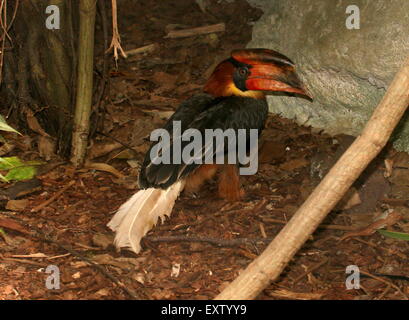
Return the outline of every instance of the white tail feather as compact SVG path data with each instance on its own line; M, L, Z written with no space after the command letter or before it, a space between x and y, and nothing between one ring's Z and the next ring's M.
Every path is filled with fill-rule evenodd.
M159 216L163 222L166 216L170 216L175 201L184 187L184 181L178 181L166 190L151 188L139 191L135 194L126 202L121 206L115 215L107 225L111 229L116 232L114 243L118 249L123 248L129 249L139 254L140 248L140 241L143 236L156 225Z

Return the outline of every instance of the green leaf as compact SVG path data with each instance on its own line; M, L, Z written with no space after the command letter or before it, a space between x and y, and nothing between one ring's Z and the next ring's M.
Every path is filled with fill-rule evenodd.
M17 157L0 157L0 170L8 170L16 167L23 166L24 166L24 163Z
M34 177L37 171L36 167L44 163L40 161L30 161L24 162L17 157L0 157L0 170L8 170L8 173L4 176L0 174L0 179L5 180L3 181L9 182L9 180L18 180L16 181L26 180L30 179Z
M377 230L379 233L387 237L388 237L401 240L409 241L409 234L407 233L394 232L385 230Z
M21 167L17 167L10 170L5 177L8 180L18 180L16 181L27 180L33 178L35 175L37 170L36 167L32 166L19 166Z
M2 115L0 115L0 130L4 131L13 132L14 132L21 135L19 132L10 126L8 125L6 121Z

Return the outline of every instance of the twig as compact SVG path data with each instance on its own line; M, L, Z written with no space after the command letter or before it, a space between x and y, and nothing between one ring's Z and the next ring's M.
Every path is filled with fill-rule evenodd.
M169 230L174 231L194 226L203 224L203 223L216 218L216 217L229 215L232 214L236 215L245 214L250 214L250 213L254 214L258 212L263 209L267 201L264 198L258 205L253 208L249 209L229 209L233 207L238 203L233 204L228 202L226 205L216 212L211 214L207 217L201 220L198 220L194 222L175 226L161 226L157 228L158 230L165 231Z
M4 59L4 54L6 39L10 37L9 36L7 32L8 28L7 27L7 1L5 0L1 0L0 5L0 23L3 30L3 34L0 40L1 41L0 54L0 85L2 82L3 67Z
M287 289L276 289L274 290L266 290L266 292L269 296L276 297L283 299L300 300L321 300L324 294L322 293L304 293L294 292Z
M359 238L353 238L350 240L355 241L356 241L367 245L373 248L382 250L388 253L388 254L395 255L405 260L407 259L407 255L403 254L404 253L394 251L389 248L385 248L382 246L378 246L370 242L363 240ZM339 238L338 240L340 240Z
M144 239L154 242L202 242L209 243L216 246L221 247L232 247L246 244L269 243L273 238L246 238L226 239L222 239L202 237L178 236L158 237L148 236Z
M317 228L324 229L328 229L346 231L354 231L356 228L353 226L334 225L322 224ZM265 217L259 217L265 222L285 225L289 222L283 220Z
M391 287L389 284L382 293L377 299L380 300L385 296L390 289Z
M340 239L340 241L343 241L353 237L366 236L372 235L374 233L378 230L383 228L388 227L394 224L402 219L402 217L398 212L394 211L391 211L386 218L382 218L375 221L369 225L363 228L351 231L343 235Z
M405 300L409 300L408 296L402 292L400 288L391 282L376 276L368 272L361 270L359 272L369 277L379 281L392 287L396 289L405 299Z
M1 255L0 254L0 259L2 259L4 261L16 262L24 264L34 265L35 266L44 268L47 267L48 264L27 260L15 258L11 258L5 257Z
M121 42L120 35L118 30L117 15L117 4L116 0L112 0L112 23L113 33L110 47L108 48L106 52L109 52L113 48L115 61L119 60L118 59L118 50L119 50L121 54L124 58L128 57L124 51L121 46Z
M337 162L288 223L260 256L256 259L231 283L215 298L220 300L233 299L253 299L267 286L279 276L288 263L327 215L336 205L372 160L376 157L386 144L395 128L406 110L409 103L409 57L394 79L388 90L359 137L354 142Z
M50 257L49 257L45 259L50 260L58 259L64 257L69 256L72 254L70 253L65 253L67 254L63 254Z
M64 250L67 251L81 260L82 260L88 263L99 271L112 281L119 287L123 289L129 296L136 300L141 300L141 297L136 294L133 290L129 289L126 285L113 275L105 270L105 268L86 257L80 254L80 253L73 249L47 237L44 237L38 236L38 238L58 246Z
M259 225L260 231L262 235L263 238L267 238L267 237L264 226L262 222L260 222Z
M60 190L53 195L52 197L35 207L31 209L31 212L37 212L47 206L58 198L66 191L72 186L75 184L75 180L71 180L69 183Z
M125 148L129 150L133 153L133 156L137 156L138 152L131 146L130 145L125 143L110 135L104 133L100 131L96 131L96 134L98 134L108 138L118 143L124 147Z
M166 38L177 38L195 36L205 34L220 32L224 32L225 30L225 25L224 23L220 23L218 24L210 25L206 26L188 29L178 30L173 30L168 33L165 37Z
M99 247L93 247L77 242L74 244L77 245L77 246L82 248L86 250L94 250L92 251L105 250Z
M139 54L141 54L150 53L154 51L158 48L158 44L152 44L148 45L141 47L125 51L125 54L128 56Z
M297 284L299 281L309 274L318 269L322 266L328 262L328 258L324 258L324 260L318 263L310 268L304 273L298 277L293 281L293 285Z

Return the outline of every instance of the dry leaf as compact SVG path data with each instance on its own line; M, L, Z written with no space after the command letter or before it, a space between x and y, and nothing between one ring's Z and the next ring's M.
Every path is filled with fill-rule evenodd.
M285 159L286 147L286 145L282 143L269 140L265 140L260 148L259 159L259 163L271 163L275 161Z
M145 279L145 274L141 273L137 273L132 275L132 279L142 284L144 284L146 280Z
M24 108L23 111L26 115L27 124L31 130L45 137L49 137L49 136L44 130L39 123L34 114L32 110L28 108Z
M89 263L88 263L84 261L76 261L72 262L69 264L75 268L81 268L89 266Z
M392 210L391 212L387 212L384 214L374 222L369 225L365 228L354 231L348 232L342 237L341 237L340 241L353 237L364 236L368 236L374 233L379 229L385 228L390 226L396 223L402 219L402 216L397 212Z
M1 291L0 292L4 295L9 295L15 292L15 290L13 286L9 285L5 285L4 287L0 288Z
M28 206L29 202L29 200L27 199L24 199L20 200L9 200L6 205L6 209L13 211L23 211Z
M48 136L39 136L38 139L38 150L41 157L48 161L55 156L55 152L56 146L55 140Z
M394 161L390 159L386 159L384 160L385 168L384 177L387 178L391 177L393 170Z
M99 234L95 234L92 239L93 244L104 249L106 249L113 243L114 237L111 235L104 234L98 233Z
M92 159L100 157L105 155L112 151L122 147L121 143L116 142L110 143L104 142L100 142L98 143L94 143L90 149L88 153L88 159Z
M13 150L14 150L15 146L15 145L6 141L0 148L0 156L2 156L6 155Z
M10 219L4 218L0 218L0 227L6 228L12 230L20 232L24 234L28 234L31 232L18 223Z
M161 87L156 91L160 92L163 92L172 90L176 85L177 76L175 75L171 75L171 74L160 71L156 72L155 72L151 79Z
M398 152L392 157L393 163L393 167L396 168L409 168L409 154L405 152Z
M180 269L181 265L178 263L174 263L172 266L171 277L178 277L180 273Z
M86 162L85 166L84 167L89 169L93 169L110 173L121 179L125 177L125 175L124 175L116 169L110 165L103 163Z
M307 166L309 163L310 162L303 158L301 159L294 159L286 162L280 165L280 169L287 171L293 171L300 168Z
M104 288L99 290L95 293L95 294L99 296L108 296L109 294L109 293L108 289Z
M127 258L123 257L115 258L108 254L101 254L93 257L94 262L104 265L111 265L117 267L121 269L134 269L139 266L141 261L136 258Z
M389 178L389 180L392 184L402 186L409 186L409 170L405 168L396 168L395 166L395 168L392 173L392 174Z
M353 187L352 186L340 201L336 207L337 210L347 210L353 207L362 203L360 196L357 190Z
M174 293L171 291L167 289L155 289L152 294L151 297L154 299L158 300L169 299L174 296Z

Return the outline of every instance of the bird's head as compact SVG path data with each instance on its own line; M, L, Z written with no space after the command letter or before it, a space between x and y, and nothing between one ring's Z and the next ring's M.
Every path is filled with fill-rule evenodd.
M265 92L281 92L296 93L311 99L312 97L304 87L301 81L295 71L295 65L289 58L275 51L266 49L243 49L233 51L230 58L220 63L216 68L205 85L204 91L215 96L242 96L255 98L259 99L264 98Z

